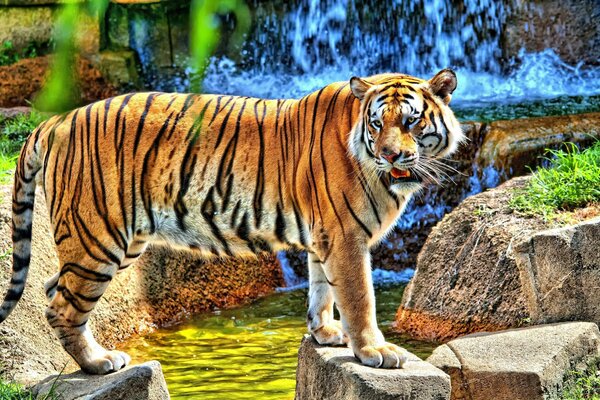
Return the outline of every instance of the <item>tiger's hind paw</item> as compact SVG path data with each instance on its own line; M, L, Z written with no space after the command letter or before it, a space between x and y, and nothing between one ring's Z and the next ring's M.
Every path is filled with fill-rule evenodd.
M322 326L315 330L311 330L311 334L316 341L321 345L339 346L343 346L348 344L349 340L347 336L343 331L340 321L332 320L330 323L322 325Z
M127 354L120 351L114 350L112 351L106 351L101 355L86 362L81 365L82 370L87 373L90 374L102 375L118 371L128 365L132 358Z

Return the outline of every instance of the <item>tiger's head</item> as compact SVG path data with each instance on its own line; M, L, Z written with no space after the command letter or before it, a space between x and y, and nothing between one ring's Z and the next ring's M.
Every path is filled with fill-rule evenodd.
M460 126L449 106L451 96L457 85L456 75L451 69L444 69L428 81L406 75L394 74L382 74L363 79L354 76L350 81L351 92L361 101L361 112L350 139L350 150L366 169L382 179L393 191L409 193L420 188L424 179L439 181L439 176L443 174L443 164L437 159L451 154L464 139L464 135Z

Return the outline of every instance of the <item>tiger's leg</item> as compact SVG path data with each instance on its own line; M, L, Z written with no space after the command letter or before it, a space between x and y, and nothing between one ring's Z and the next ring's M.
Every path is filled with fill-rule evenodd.
M128 246L126 254L119 267L118 272L120 272L130 266L143 254L147 247L147 242L143 240L136 239Z
M365 243L347 238L343 242L339 241L332 250L331 254L324 266L324 270L331 284L335 302L341 314L343 330L348 334L350 345L355 355L363 364L375 367L390 368L400 368L407 361L406 353L402 348L387 342L377 325L374 292L371 275L370 255Z
M307 320L308 330L316 341L322 345L343 345L347 343L349 339L344 335L340 321L335 321L333 312L334 304L333 292L330 289L329 284L321 263L316 255L309 253L308 256L309 278L309 305L307 315Z
M55 290L55 294L46 311L47 322L52 326L66 351L70 354L85 372L96 374L104 374L118 370L129 364L130 358L126 353L118 351L108 351L97 343L88 327L87 321L94 307L106 289L112 278L118 270L118 265L111 263L102 263L87 255L76 258L77 262L62 262L61 271ZM61 249L59 245L59 257L61 254Z
M51 277L44 285L45 292L48 299L52 301L52 299L56 293L56 289L60 275L60 273L57 273Z

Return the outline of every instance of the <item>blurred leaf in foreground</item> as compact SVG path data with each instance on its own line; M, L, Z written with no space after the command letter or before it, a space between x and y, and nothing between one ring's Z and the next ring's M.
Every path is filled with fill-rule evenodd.
M34 102L35 108L46 111L61 112L71 109L77 105L78 91L77 78L75 74L75 59L77 51L76 36L81 20L80 15L83 11L95 17L97 21L103 19L109 0L91 0L84 3L70 2L63 5L55 23L54 36L55 50L50 70L44 86Z
M211 55L217 47L220 37L220 22L219 15L232 13L235 17L236 22L234 31L230 39L229 46L239 46L243 41L250 24L250 11L247 5L241 0L224 0L220 1L202 0L193 0L191 4L190 15L190 50L191 54L190 63L192 74L190 80L191 91L198 93L201 91L202 82L207 64Z

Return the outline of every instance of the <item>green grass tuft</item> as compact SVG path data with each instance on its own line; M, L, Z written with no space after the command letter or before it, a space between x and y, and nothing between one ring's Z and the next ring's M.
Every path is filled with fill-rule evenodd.
M564 400L600 400L600 372L597 363L595 363L587 370L582 372L578 371L571 371L567 377L566 384L561 399Z
M511 208L524 214L541 216L547 220L554 220L559 211L570 211L576 208L583 207L591 203L600 202L600 141L596 141L592 147L581 151L573 144L568 144L566 150L553 150L549 152L552 157L548 168L539 168L534 174L528 186L524 190L519 190L509 203Z
M17 383L5 382L0 380L0 399L5 400L31 400L35 399L31 392L30 392Z

